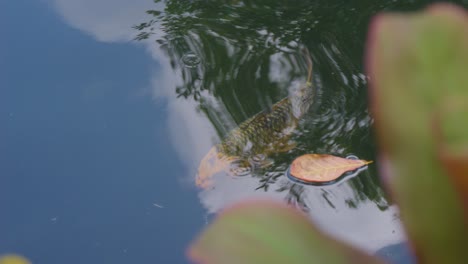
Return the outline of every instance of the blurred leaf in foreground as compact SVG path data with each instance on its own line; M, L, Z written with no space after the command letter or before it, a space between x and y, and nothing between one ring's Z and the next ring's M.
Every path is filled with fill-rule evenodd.
M195 242L189 249L189 255L191 259L198 263L312 263L381 263L377 259L360 252L352 247L329 238L313 227L306 217L293 208L271 202L257 201L239 204L223 212Z
M334 181L347 172L355 170L372 162L371 161L348 159L325 154L307 154L299 157L294 160L291 166L290 172L291 176L301 181L309 183L324 183Z
M381 151L380 156L380 164L381 173L393 197L400 206L402 218L420 263L460 263L467 259L468 239L468 230L463 219L463 207L456 183L459 177L468 177L451 163L444 167L440 157L446 159L454 155L467 161L466 156L462 156L459 143L468 141L468 126L466 108L449 109L453 97L468 103L468 16L465 10L449 4L435 4L423 12L411 14L382 14L373 19L368 37L367 68L371 80L370 101L376 124L376 129ZM446 152L440 153L443 148Z
M0 256L0 264L30 264L30 262L26 259L23 257L16 255L3 255L5 256Z
M450 175L462 199L465 210L465 221L468 221L468 130L466 126L460 125L459 121L468 118L468 98L458 97L447 97L441 106L437 114L434 123L434 127L436 135L436 144L438 155L446 172Z

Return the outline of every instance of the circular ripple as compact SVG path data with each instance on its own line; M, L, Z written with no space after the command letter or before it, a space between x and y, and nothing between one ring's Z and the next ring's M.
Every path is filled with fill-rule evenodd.
M244 161L235 161L230 164L230 168L229 169L231 173L235 176L245 176L251 174L252 170L252 169L249 163Z
M188 68L194 68L199 64L201 60L200 59L195 53L189 52L182 56L181 60L184 66Z
M358 160L360 159L356 156L351 154L351 155L346 156L347 159Z

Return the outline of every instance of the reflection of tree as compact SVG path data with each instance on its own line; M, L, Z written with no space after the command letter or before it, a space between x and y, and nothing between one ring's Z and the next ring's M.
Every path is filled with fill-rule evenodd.
M155 40L170 59L172 68L181 70L183 83L177 87L175 92L182 98L194 98L199 104L199 109L204 112L213 124L221 137L233 127L226 127L226 117L238 124L287 95L287 88L291 81L304 78L306 74L305 64L298 51L298 45L306 45L314 58L316 76L320 76L320 107L313 108L314 114L309 117L296 137L300 144L291 154L274 157L276 164L283 167L291 162L291 158L310 151L340 155L353 154L370 159L374 156L373 145L369 131L370 119L366 110L366 78L361 72L365 36L370 16L381 10L388 9L402 10L419 8L426 3L404 3L389 0L385 1L366 0L362 1L272 0L191 0L169 0L165 1L155 0L158 10L148 10L149 20L134 27L139 31L136 40ZM382 195L375 178L366 176L353 179L350 183L356 191L356 200L348 202L352 205L367 197L376 201L381 201ZM277 180L280 176L260 173L260 189L268 190L268 185ZM200 60L200 64L185 68L181 62L188 53L196 54ZM291 184L288 189L290 196L299 201L301 190ZM207 97L215 97L222 107L214 105Z

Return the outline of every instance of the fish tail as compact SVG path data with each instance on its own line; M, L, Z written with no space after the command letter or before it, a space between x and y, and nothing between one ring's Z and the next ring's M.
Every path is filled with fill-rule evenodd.
M224 158L223 154L219 152L217 146L213 146L209 151L203 158L200 163L196 177L196 185L202 188L206 188L212 185L212 177L216 174L222 171L226 171L229 167L230 162L229 159Z

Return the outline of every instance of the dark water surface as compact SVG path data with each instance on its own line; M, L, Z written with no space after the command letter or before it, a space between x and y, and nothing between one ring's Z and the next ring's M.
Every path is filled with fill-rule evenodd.
M188 244L219 210L232 203L250 197L265 197L288 202L307 212L314 221L327 232L371 253L381 255L400 263L410 263L397 210L383 193L375 164L337 184L325 187L307 186L289 180L283 173L294 158L304 153L326 153L344 157L354 155L361 159L376 160L376 146L371 131L372 119L367 110L367 82L362 62L368 23L371 16L382 10L409 11L426 6L430 1L174 1L163 2L147 0L39 0L35 1L0 1L0 8L0 123L0 254L12 252L22 254L35 263L187 263L184 252ZM217 174L213 188L202 190L194 186L194 179L199 161L212 146L247 118L273 105L306 79L307 69L300 47L307 47L314 62L314 82L317 88L317 97L292 137L298 146L291 151L270 156L271 167L251 169L243 178ZM461 5L468 7L468 1L457 1Z

